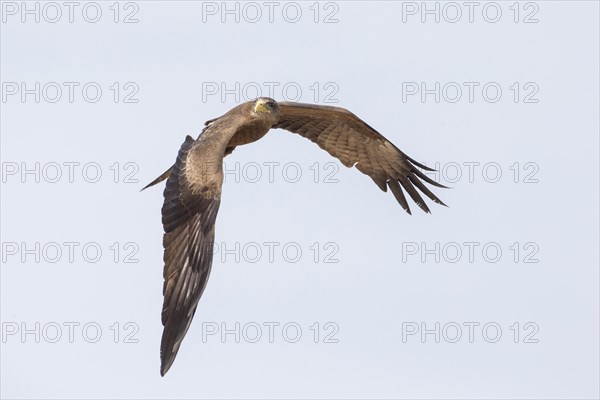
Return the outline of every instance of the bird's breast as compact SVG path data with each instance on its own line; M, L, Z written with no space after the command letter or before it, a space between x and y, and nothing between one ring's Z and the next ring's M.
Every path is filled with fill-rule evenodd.
M248 126L241 129L233 136L228 145L228 147L232 147L239 146L251 143L256 141L262 138L269 131L269 127L267 127L257 124L252 125Z

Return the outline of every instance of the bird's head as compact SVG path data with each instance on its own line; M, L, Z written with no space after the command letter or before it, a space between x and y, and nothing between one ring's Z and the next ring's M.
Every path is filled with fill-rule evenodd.
M265 118L273 121L274 125L279 119L279 105L274 99L266 97L260 97L255 100L252 110L253 114L254 115L260 118Z

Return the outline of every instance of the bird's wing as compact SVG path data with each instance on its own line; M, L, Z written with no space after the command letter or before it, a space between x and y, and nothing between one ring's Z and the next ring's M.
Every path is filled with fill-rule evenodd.
M172 171L173 167L172 165L171 167L158 177L141 189L140 191L143 191L163 181L169 177ZM198 140L201 136L207 129L210 124L219 118L215 118L206 122L205 125L198 138ZM224 156L230 155L232 153L236 146L226 147L225 151Z
M301 135L314 142L348 167L356 166L358 170L371 177L378 186L385 192L388 186L400 204L410 215L410 208L401 188L403 188L418 206L426 212L431 212L420 194L417 188L434 202L445 205L442 201L425 186L422 181L440 187L445 187L422 173L417 167L427 170L433 170L410 158L375 130L348 110L337 107L285 102L280 102L280 121L273 127L287 130Z
M173 363L181 343L190 325L200 298L206 285L212 264L215 219L219 208L222 179L220 171L211 171L205 170L206 174L217 174L216 178L212 176L204 177L198 172L202 165L201 158L196 153L199 143L189 136L183 144L167 181L164 193L164 203L162 209L164 260L164 276L162 322L164 327L161 345L161 375L165 374Z

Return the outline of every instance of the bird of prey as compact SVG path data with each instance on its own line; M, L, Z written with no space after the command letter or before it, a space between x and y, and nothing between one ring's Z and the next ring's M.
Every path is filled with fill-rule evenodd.
M237 106L218 118L207 121L203 130L197 139L187 136L179 151L173 166L143 189L167 179L162 210L164 261L164 275L162 321L164 327L161 344L161 376L165 374L173 363L183 339L187 332L208 279L211 268L216 216L219 208L223 178L222 160L237 147L257 141L267 134L270 129L279 128L298 134L310 140L339 160L347 167L354 167L369 176L384 193L389 189L405 211L411 213L403 189L424 212L430 212L419 191L436 203L445 205L422 181L438 187L445 187L427 176L419 169L432 170L409 157L373 128L346 109L337 107L276 101L270 98L262 97Z

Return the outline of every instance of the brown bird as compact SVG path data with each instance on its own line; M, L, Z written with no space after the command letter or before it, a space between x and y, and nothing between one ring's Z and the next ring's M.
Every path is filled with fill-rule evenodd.
M222 160L237 147L259 140L272 128L284 129L300 135L314 142L348 167L354 167L368 176L385 192L389 188L404 210L410 214L410 209L402 188L423 211L430 212L418 189L435 203L446 205L424 185L423 181L438 187L445 187L431 179L418 169L434 171L410 158L374 129L348 110L337 107L285 102L279 103L272 99L263 97L239 105L220 117L207 121L202 132L196 140L187 136L172 167L144 188L145 189L167 179L162 210L164 258L164 276L162 322L164 327L161 344L161 376L165 374L173 363L183 339L187 332L207 282L211 268L216 216L219 208L223 178Z

